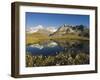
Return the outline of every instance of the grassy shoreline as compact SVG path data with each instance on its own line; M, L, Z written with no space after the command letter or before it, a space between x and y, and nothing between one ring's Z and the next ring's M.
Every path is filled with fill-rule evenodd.
M90 39L86 37L83 37L75 35L68 35L64 36L60 37L62 36L58 37L57 36L51 37L46 37L48 36L44 37L43 35L41 36L35 36L37 37L27 36L26 39L26 45L30 44L34 44L39 43L43 41L52 40L64 40L69 41L74 40L87 41Z

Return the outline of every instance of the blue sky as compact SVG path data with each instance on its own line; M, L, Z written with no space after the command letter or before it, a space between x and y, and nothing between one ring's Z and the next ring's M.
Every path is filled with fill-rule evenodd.
M59 27L61 25L65 24L74 25L78 25L82 24L88 27L89 27L89 15L80 15L66 14L58 14L44 13L40 13L26 12L26 27L32 27L36 26L41 25L45 27L51 26L55 27Z

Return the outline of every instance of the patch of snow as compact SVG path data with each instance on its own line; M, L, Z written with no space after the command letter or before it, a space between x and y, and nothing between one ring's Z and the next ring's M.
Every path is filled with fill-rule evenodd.
M57 29L54 27L45 27L41 25L37 25L39 26L31 27L26 28L26 32L28 33L32 33L36 32L40 29L44 29L51 32L55 32Z

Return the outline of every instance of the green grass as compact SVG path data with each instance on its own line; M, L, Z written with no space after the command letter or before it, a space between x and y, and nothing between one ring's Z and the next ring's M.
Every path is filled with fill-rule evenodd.
M58 40L89 40L89 38L76 35L69 34L67 35L59 37L55 37L57 36L54 37L51 37L51 39Z
M26 45L29 44L39 43L40 42L45 40L49 40L49 37L45 35L38 33L33 33L31 34L26 34Z
M50 39L55 40L64 40L68 41L73 40L81 40L86 41L84 40L89 40L89 38L76 35L74 35L70 34L58 37L58 36L51 37L49 36L38 33L35 33L31 34L26 34L26 46L28 44L32 44L37 43L48 40L52 40Z

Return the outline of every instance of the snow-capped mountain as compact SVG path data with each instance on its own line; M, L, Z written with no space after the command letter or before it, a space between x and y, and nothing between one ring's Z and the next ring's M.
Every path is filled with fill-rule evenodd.
M39 25L35 27L30 27L26 29L27 34L28 33L32 33L36 32L40 29L43 29L43 26L41 25Z
M54 32L58 30L54 27L48 27L45 29L51 32Z
M37 25L39 26L31 27L27 28L26 31L28 33L32 33L40 31L47 31L52 33L56 31L57 29L54 27L44 27L41 25Z

